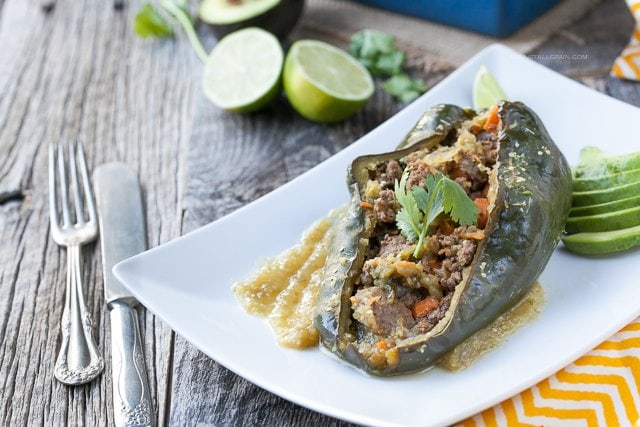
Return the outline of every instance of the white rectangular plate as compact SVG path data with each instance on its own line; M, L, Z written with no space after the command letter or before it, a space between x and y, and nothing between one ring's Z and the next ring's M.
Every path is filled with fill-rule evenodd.
M316 350L298 351L280 348L266 323L241 311L230 290L231 283L249 276L263 258L277 255L297 242L302 232L314 221L349 199L344 181L346 166L358 155L392 150L427 108L436 103L471 104L471 88L475 72L482 63L489 67L512 100L521 100L536 111L571 164L577 163L580 147L593 144L614 153L638 150L634 144L640 110L598 93L552 71L503 46L494 45L482 51L422 97L358 141L316 167L273 192L227 216L171 242L124 261L115 268L115 273L145 306L210 357L250 381L282 397L325 414L363 424L429 426L448 425L487 408L523 390L564 367L640 314L639 253L635 251L612 257L593 259L578 257L558 248L540 279L548 298L541 315L468 369L454 374L437 368L424 373L385 379L367 377Z

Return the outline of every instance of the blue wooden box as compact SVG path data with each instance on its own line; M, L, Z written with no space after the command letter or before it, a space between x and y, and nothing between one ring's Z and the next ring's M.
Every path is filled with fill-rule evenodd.
M562 0L398 0L357 0L361 3L454 26L494 36L503 37L509 35L525 25L561 1Z

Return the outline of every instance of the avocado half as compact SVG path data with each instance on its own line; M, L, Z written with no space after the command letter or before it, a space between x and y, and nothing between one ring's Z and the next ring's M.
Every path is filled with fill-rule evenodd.
M203 0L200 5L199 16L203 22L210 25L217 37L221 38L234 31L248 27L260 27L272 33L280 39L285 38L297 22L304 8L304 0Z

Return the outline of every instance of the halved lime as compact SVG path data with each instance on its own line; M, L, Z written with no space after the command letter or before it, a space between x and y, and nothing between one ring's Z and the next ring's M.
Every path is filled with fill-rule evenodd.
M491 72L486 66L482 65L476 73L473 85L473 105L476 110L490 107L499 101L507 99L506 95Z
M247 28L232 33L221 39L211 52L205 64L203 75L203 89L206 96L215 104L223 109L240 112L254 111L262 107L274 99L279 93L284 56L283 51L276 37L268 32L258 28Z
M284 88L290 102L294 109L307 119L318 122L334 122L342 120L356 112L364 105L374 92L374 83L368 71L355 59L344 51L329 44L313 40L301 40L294 43L291 47L285 61L283 78Z

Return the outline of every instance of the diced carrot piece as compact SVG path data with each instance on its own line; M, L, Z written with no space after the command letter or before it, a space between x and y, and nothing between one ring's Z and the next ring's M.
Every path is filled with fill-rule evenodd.
M477 226L482 229L486 226L488 219L488 198L476 198L474 201L479 210L477 217L477 221L478 225Z
M418 318L426 316L430 312L438 308L439 304L439 300L433 296L429 296L424 299L415 303L411 309L412 314L414 318Z
M383 350L387 350L388 348L387 343L385 341L381 340L382 341L378 341L376 345L378 349Z
M360 206L366 209L373 209L373 205L365 201L360 200Z
M485 124L484 123L483 129L487 131L492 131L496 130L499 124L499 114L498 116L499 106L495 103L489 110Z

